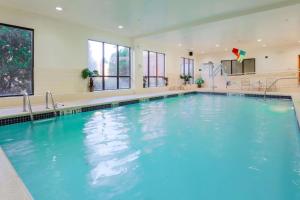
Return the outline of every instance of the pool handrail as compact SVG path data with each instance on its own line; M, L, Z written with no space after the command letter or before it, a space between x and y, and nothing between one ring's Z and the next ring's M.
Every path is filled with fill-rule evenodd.
M49 96L50 96L53 109L54 115L55 116L57 116L56 106L54 100L52 93L49 91L47 91L46 94L46 109L50 109L49 104Z
M32 109L31 103L28 93L24 91L23 94L23 112L27 112L26 106L27 108L28 106L31 121L35 120L34 119Z
M269 89L279 81L281 80L294 79L298 79L298 77L280 77L282 78L278 78L273 81L268 87L267 84L264 92L264 101L266 99L266 95L268 90Z

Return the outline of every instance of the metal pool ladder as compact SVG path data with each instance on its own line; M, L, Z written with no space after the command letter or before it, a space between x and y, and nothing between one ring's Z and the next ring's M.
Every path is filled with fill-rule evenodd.
M27 92L24 92L23 95L23 112L27 112L26 106L28 106L30 117L31 121L35 120L34 119L32 109L30 100L29 96Z
M49 96L50 96L53 109L54 115L56 118L57 114L56 107L52 93L49 91L47 91L46 94L46 109L50 109L49 104Z
M264 100L266 100L266 94L268 90L269 89L275 84L279 81L281 80L292 79L298 79L298 77L286 77L282 78L279 78L275 80L268 86L266 84L266 87L264 93Z

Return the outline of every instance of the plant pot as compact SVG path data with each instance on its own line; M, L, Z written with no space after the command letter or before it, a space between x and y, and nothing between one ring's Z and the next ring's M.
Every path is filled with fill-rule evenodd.
M200 84L198 84L197 87L200 88L203 86Z
M89 78L89 82L88 86L89 92L94 92L94 83L92 78Z
M89 87L89 92L94 92L94 87Z

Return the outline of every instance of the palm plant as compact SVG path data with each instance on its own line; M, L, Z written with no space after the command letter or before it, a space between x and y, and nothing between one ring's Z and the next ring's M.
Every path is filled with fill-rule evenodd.
M93 77L95 77L99 76L99 74L97 70L92 71L87 68L86 68L82 70L81 75L82 78L85 79L89 78L89 84L88 82L89 91L92 92L94 91L94 84Z
M184 84L186 85L190 80L192 77L193 76L187 75L180 75L180 78L184 80Z

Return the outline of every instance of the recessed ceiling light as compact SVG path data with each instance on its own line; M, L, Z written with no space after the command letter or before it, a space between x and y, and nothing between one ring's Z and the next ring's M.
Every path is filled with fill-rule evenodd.
M59 6L57 6L56 9L58 11L63 11L63 8Z
M177 45L180 47L182 47L182 44L180 43Z
M220 47L220 45L218 44L216 44L216 47Z
M118 29L123 29L124 28L121 24L120 26L119 24Z
M263 43L262 47L266 47L268 45L264 44Z
M257 42L261 42L263 40L261 39L257 39Z

